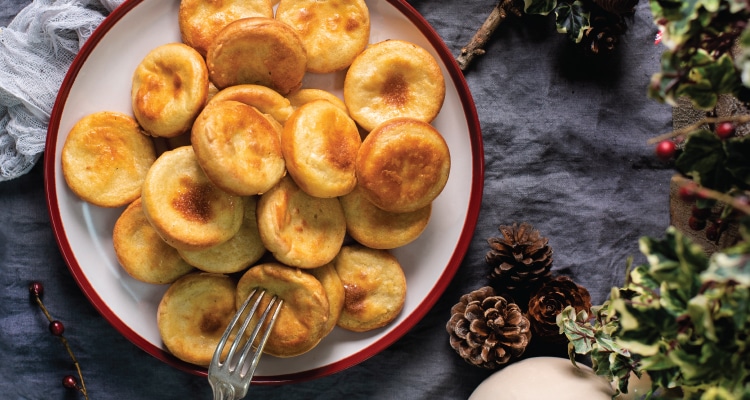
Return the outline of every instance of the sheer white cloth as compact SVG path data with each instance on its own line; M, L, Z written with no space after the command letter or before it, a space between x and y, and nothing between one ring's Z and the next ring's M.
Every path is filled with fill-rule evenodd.
M44 150L48 123L57 93L67 71L78 51L105 17L125 0L35 0L16 16L8 26L0 29L0 181L10 180L28 172L39 159Z

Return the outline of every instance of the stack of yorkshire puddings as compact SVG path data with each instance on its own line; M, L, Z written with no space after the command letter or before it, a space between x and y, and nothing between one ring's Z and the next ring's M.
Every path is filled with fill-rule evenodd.
M370 15L364 0L282 0L276 5L269 0L217 2L182 0L178 18L183 42L155 47L140 63L132 75L132 115L109 111L96 112L79 120L69 133L62 151L62 169L68 186L82 199L100 207L126 207L114 226L113 243L119 263L134 279L153 284L171 284L159 304L157 322L165 346L179 359L206 367L228 322L253 288L259 287L285 300L264 352L279 357L297 356L315 347L335 326L358 332L381 328L396 318L405 303L406 282L400 263L388 250L410 243L422 233L430 219L432 202L444 188L450 171L449 149L441 134L430 124L442 108L446 86L438 63L424 48L399 39L370 44ZM343 100L327 90L301 87L305 73L322 74L344 71Z

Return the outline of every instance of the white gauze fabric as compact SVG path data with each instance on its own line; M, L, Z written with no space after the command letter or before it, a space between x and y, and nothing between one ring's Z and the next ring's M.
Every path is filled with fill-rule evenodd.
M44 150L48 122L59 88L70 65L81 47L105 17L125 0L35 0L16 16L8 26L0 29L0 181L10 180L28 172L39 159Z

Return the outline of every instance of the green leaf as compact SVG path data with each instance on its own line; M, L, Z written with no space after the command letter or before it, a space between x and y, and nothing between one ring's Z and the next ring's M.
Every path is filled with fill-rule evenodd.
M724 252L718 253L714 253L710 259L709 265L707 270L701 274L700 278L702 282L706 283L711 282L715 282L727 284L731 282L735 282L750 288L750 254L746 253L738 253L736 254Z
M660 351L648 357L643 357L640 361L640 369L651 372L654 371L658 371L669 370L675 367L675 363L668 357L664 351Z
M737 138L733 138L726 140L724 145L726 153L726 169L734 177L736 181L745 185L742 189L750 187L750 138L747 136Z
M737 398L730 392L726 388L720 387L710 387L701 395L700 400L736 400Z
M680 20L685 18L685 13L683 9L685 8L685 1L681 0L651 0L650 3L652 14L654 15L654 19L665 18L670 21Z
M705 296L699 295L690 299L687 306L687 314L690 318L694 330L694 334L698 336L704 336L708 339L714 342L718 340L716 334L712 311L713 303Z
M584 34L585 28L589 27L589 18L590 14L584 8L580 0L577 0L571 4L563 2L564 3L559 3L555 9L556 19L557 31L561 33L566 33L570 39L576 43L580 42Z
M695 81L693 83L682 83L676 87L675 86L674 94L669 94L670 97L678 98L683 96L689 98L693 106L698 109L703 110L709 110L713 108L718 101L718 95L711 86L709 81L705 80Z
M734 369L730 360L732 359L731 354L726 353L717 348L714 343L708 342L700 346L680 346L667 354L672 360L679 367L684 386L699 386L706 383L714 382L718 379L722 378L725 373Z
M704 60L706 64L702 65L698 64L690 73L699 74L701 79L705 79L709 81L713 90L720 94L729 93L734 93L740 84L736 72L733 60L729 54L722 54L719 58L714 61Z
M524 12L527 14L531 14L548 15L557 5L557 0L524 0Z
M692 31L696 30L696 25L702 25L694 23L701 18L701 0L663 1L656 0L656 2L661 3L663 14L661 17L665 18L669 21L664 32L664 42L667 47L671 49L681 48L684 43L690 39Z
M741 82L737 74L733 60L727 53L714 60L704 49L698 49L687 62L683 62L684 68L688 69L687 79L682 82L675 90L677 96L689 96L696 107L703 109L708 109L714 107L720 94L734 94L738 92Z
M722 141L718 136L707 130L700 130L689 135L686 141L682 152L675 162L675 168L679 171L693 178L695 182L708 188L723 192L727 191L731 186L731 179L728 179L728 174L724 173L726 157Z
M595 333L593 327L588 323L586 314L581 315L577 314L575 308L571 306L567 306L564 310L557 315L556 322L560 329L560 332L564 334L568 339L573 351L578 354L588 354L591 350Z
M666 283L671 287L691 291L690 298L700 285L698 274L708 268L708 259L702 247L694 243L682 233L673 227L668 227L664 239L656 239L648 237L644 237L639 240L639 246L641 251L646 257L649 263L649 269L646 273L655 281L661 284Z
M670 315L667 311L656 304L651 307L636 307L621 299L617 299L612 301L613 306L617 312L620 319L620 328L615 337L618 344L623 347L634 353L645 356L650 356L659 352L661 342L662 332L667 331L671 332L676 331L676 324L674 316Z

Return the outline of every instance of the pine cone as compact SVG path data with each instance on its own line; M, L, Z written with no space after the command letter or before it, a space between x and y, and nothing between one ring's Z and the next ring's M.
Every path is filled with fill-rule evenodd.
M530 321L534 337L554 342L565 340L565 336L560 334L559 328L556 322L557 315L568 306L573 306L577 312L584 310L590 313L591 303L590 294L586 288L577 284L569 278L564 276L560 276L545 283L532 295L528 305L527 317Z
M507 363L523 354L531 338L531 334L529 321L518 306L514 303L509 303L505 298L496 295L491 287L487 286L461 296L460 302L453 306L451 310L451 317L445 328L450 335L450 345L463 358L468 362L474 365L490 369L494 369Z
M624 17L618 14L614 14L600 10L596 10L591 12L590 23L590 27L584 31L581 44L586 52L593 55L612 53L619 41L619 37L627 31L627 26Z
M492 237L487 240L491 249L486 255L485 260L493 269L489 276L498 290L503 291L515 292L536 286L551 276L552 250L548 245L548 239L541 236L539 232L529 224L524 222L520 226L515 223L511 226L500 226L499 230L504 237Z

